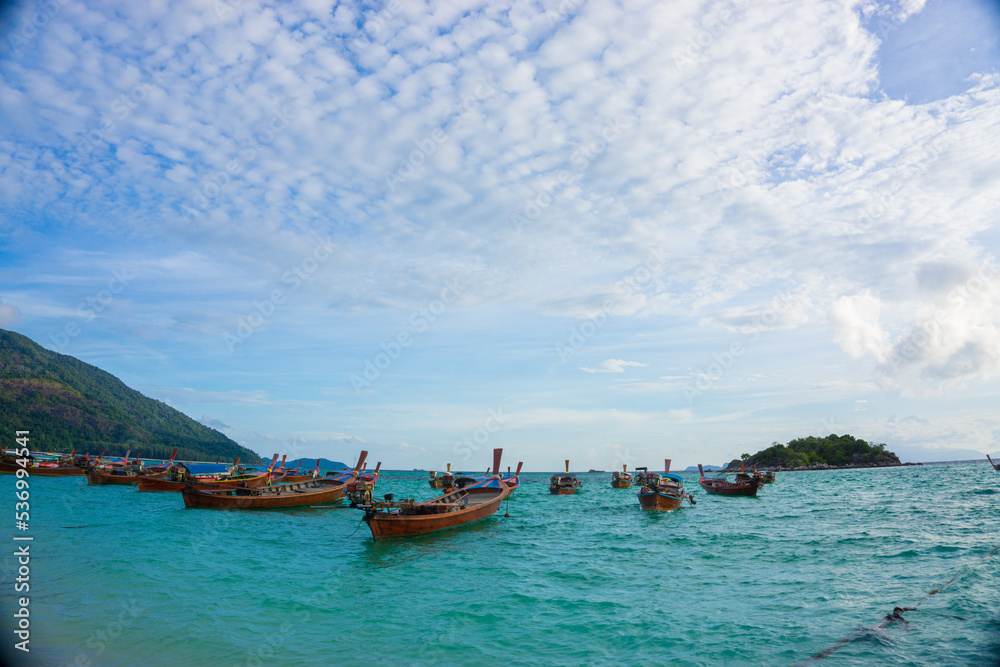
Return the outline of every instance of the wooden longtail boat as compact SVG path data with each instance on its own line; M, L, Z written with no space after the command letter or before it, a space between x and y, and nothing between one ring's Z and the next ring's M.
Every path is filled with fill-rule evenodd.
M287 454L282 456L281 464L276 467L272 471L271 479L269 483L273 484L281 482L287 474L298 474L301 472L296 469L294 470L286 469L285 464L287 458Z
M86 469L72 464L74 451L69 455L56 455L34 452L22 457L5 453L0 458L0 473L6 473L15 474L22 467L22 463L27 464L24 466L30 476L82 476L86 474Z
M429 484L432 489L441 489L454 488L455 484L455 476L451 471L451 463L447 463L447 471L443 473L439 473L435 471L431 471L429 474Z
M26 467L30 476L84 476L86 473L86 469L75 466L39 466L30 464ZM15 461L2 460L0 463L0 473L15 473L22 467Z
M179 448L173 448L170 458L158 465L146 467L144 471L145 476L164 476L173 464Z
M152 476L140 475L138 479L139 491L181 491L188 486L203 490L239 487L248 488L258 488L263 486L269 481L272 468L277 458L276 454L267 470L248 472L239 468L237 460L232 467L212 464L175 464L170 468L165 476Z
M699 483L706 493L725 496L743 496L756 497L758 490L762 483L758 475L751 476L745 473L741 463L741 472L735 476L734 481L728 481L725 477L724 473L714 478L705 478L701 463L699 466L700 477Z
M108 469L90 468L86 473L89 485L136 485L142 468L131 470L124 468L116 468Z
M642 485L637 494L640 506L643 510L660 511L672 511L682 506L684 500L687 499L692 505L696 504L695 499L683 489L683 479L678 475L669 473L671 459L665 459L665 473L661 474L648 472L646 468L637 468L640 473L637 477L637 483Z
M550 480L549 490L551 495L567 495L574 494L582 486L582 482L574 475L569 475L569 460L565 460L566 470L566 475L553 475Z
M627 465L623 465L623 469L621 473L615 471L612 475L612 479L611 484L612 488L627 488L631 486L633 482L633 478L631 474L627 473Z
M1000 464L996 463L995 464L987 453L987 458L990 464L993 466L995 470L1000 471Z
M142 462L137 459L130 464L128 460L130 449L125 454L124 460L120 463L113 463L108 466L100 466L98 458L98 465L87 469L86 474L88 481L88 485L133 485L137 483L138 476L144 472Z
M99 456L94 458L90 457L89 452L83 456L76 456L72 457L72 463L78 467L88 470L100 464L101 459L107 451L104 449Z
M488 468L484 475L475 476L464 473L459 473L460 476L455 478L453 486L447 488L448 491L465 488L486 480L490 477L490 471ZM524 462L519 462L516 471L512 474L509 465L507 474L501 476L501 481L513 490L517 489L520 484L519 474Z
M378 462L374 471L367 473L363 471L355 480L348 482L345 488L346 496L352 508L360 505L372 503L374 490L379 477L381 462Z
M502 449L494 449L493 476L462 489L455 490L428 501L419 503L409 499L398 502L392 502L392 494L387 494L384 501L376 501L359 507L365 510L364 519L370 529L374 540L422 535L457 527L489 517L498 509L502 501L508 497L512 489L503 482L499 474L499 468Z
M271 485L308 481L320 477L319 472L320 460L317 459L315 469L304 474L300 468L285 468L285 457L283 457L281 466L275 469L272 473Z
M193 507L227 509L277 509L323 505L334 505L343 502L346 492L346 485L356 479L367 456L367 451L362 451L358 462L353 470L330 474L321 478L291 483L264 486L257 488L233 488L210 490L202 490L189 486L182 490L185 507Z

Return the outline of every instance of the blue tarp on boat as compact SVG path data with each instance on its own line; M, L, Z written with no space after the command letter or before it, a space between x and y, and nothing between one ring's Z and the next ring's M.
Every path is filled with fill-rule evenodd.
M463 487L464 490L475 488L501 488L501 481L495 477L491 477L489 478L467 486Z
M195 475L206 475L223 473L228 472L232 466L223 464L184 464L183 467L187 469L190 474Z

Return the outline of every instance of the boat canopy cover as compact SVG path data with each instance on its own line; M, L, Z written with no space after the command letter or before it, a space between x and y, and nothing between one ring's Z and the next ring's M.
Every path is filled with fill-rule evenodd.
M178 467L184 467L191 475L204 475L224 473L228 472L231 467L232 466L220 464L182 464Z
M662 477L675 481L679 484L683 484L683 479L678 475L672 474L666 473L668 474L662 474Z

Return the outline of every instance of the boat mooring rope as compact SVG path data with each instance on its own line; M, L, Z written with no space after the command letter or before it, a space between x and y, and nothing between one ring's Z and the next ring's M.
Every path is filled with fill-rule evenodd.
M361 525L364 521L363 516L359 521L359 523L355 530L347 537L349 538L355 534L359 531Z
M910 611L919 611L918 607L932 596L940 592L952 583L961 575L996 554L1000 549L1000 545L996 545L991 551L974 563L963 567L945 583L932 590L911 607L896 607L878 623L870 627L862 627L855 630L846 637L831 645L806 660L796 663L793 667L811 664L826 658L847 644L860 637L865 636L867 631L884 628L891 624L899 622L906 623L903 614ZM924 612L931 614L966 621L962 617L939 614L935 612Z

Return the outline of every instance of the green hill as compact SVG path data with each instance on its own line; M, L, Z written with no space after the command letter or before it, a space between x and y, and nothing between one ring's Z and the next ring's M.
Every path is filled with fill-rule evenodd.
M892 452L887 450L885 444L872 444L852 436L832 434L822 438L812 436L791 440L785 445L775 442L769 448L762 450L751 456L744 455L744 463L749 466L793 468L814 466L818 464L836 467L857 467L901 465L899 458ZM739 461L734 461L732 465L739 466Z
M239 445L221 433L203 425L161 402L147 397L128 387L113 375L72 357L47 350L23 335L0 329L0 429L11 437L15 430L30 430L31 449L66 453L72 449L95 454L106 448L109 455L122 455L129 449L147 458L168 458L172 448L177 447L179 460L216 460L233 461L238 455L243 463L263 463L257 454Z
M286 462L286 468L300 468L304 470L312 470L316 465L317 458L302 458L292 461ZM320 470L339 470L351 467L344 463L330 460L325 458L320 458Z

